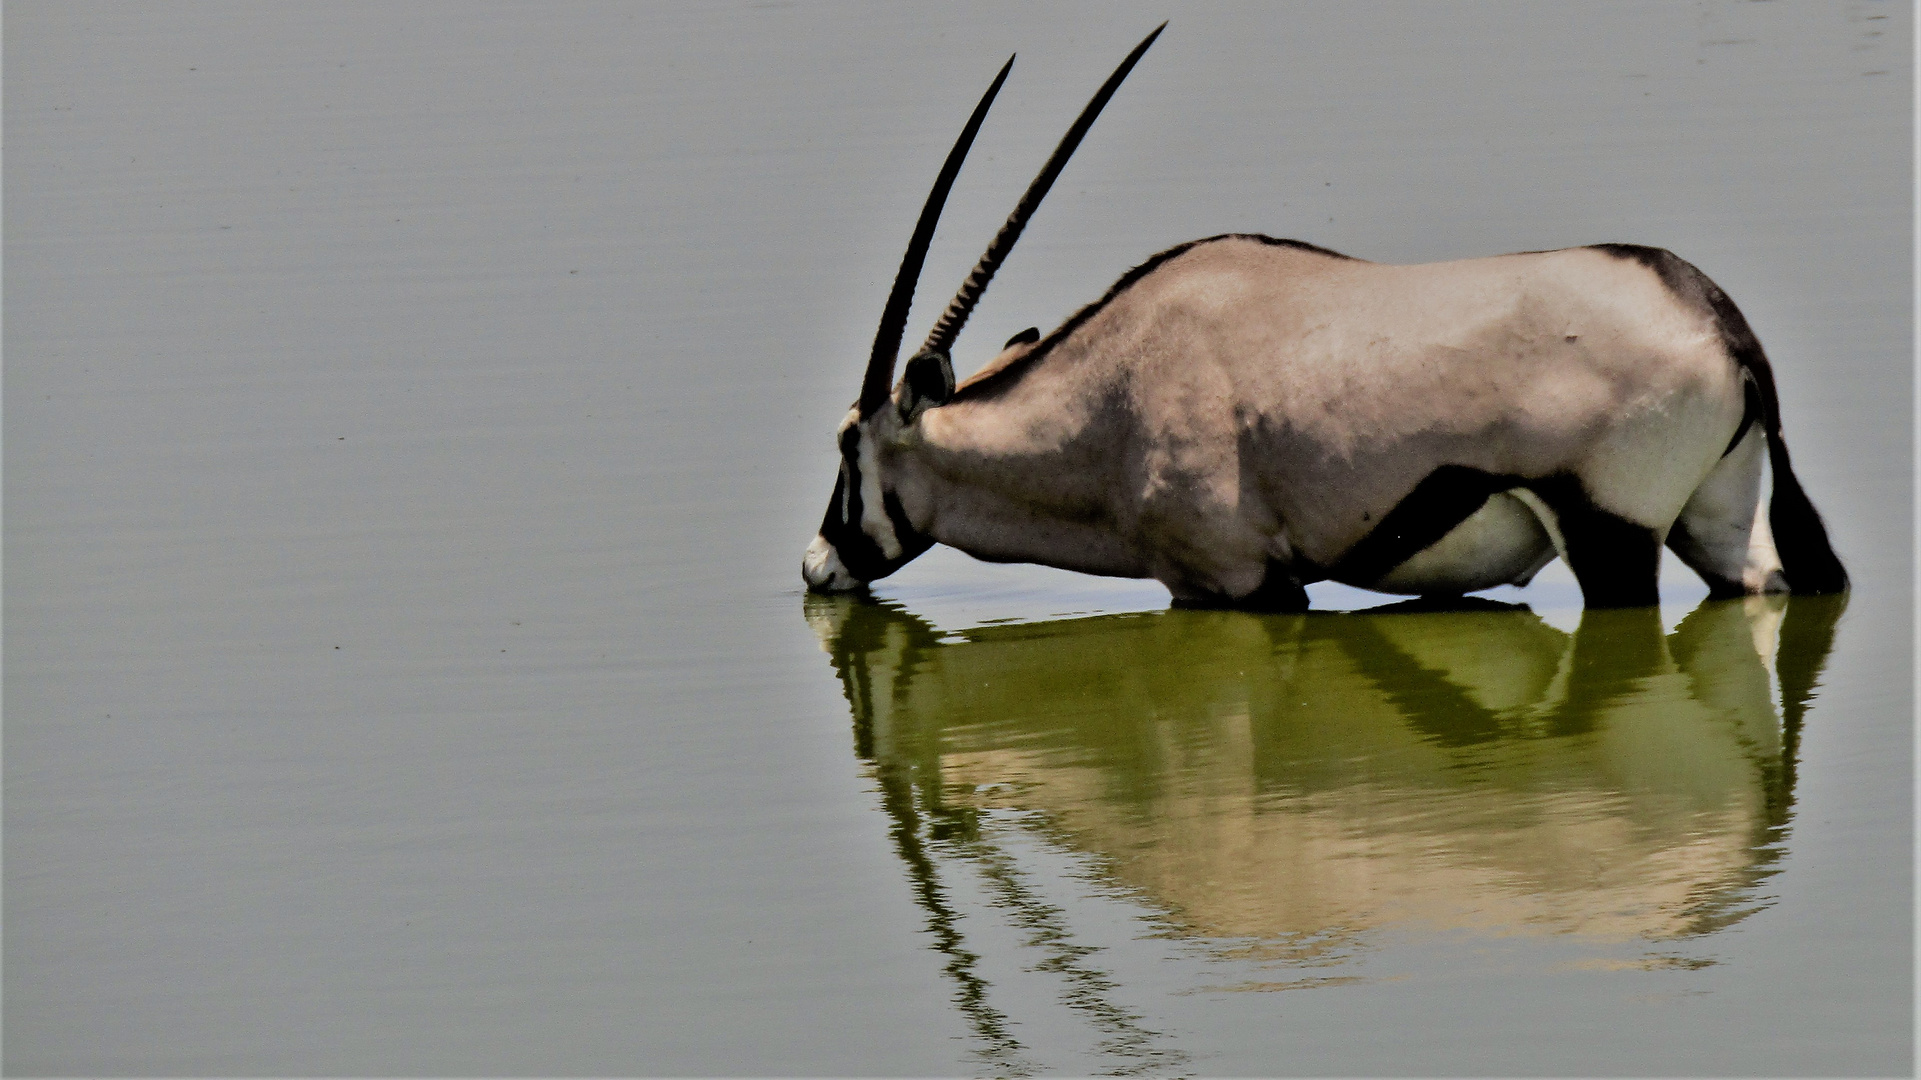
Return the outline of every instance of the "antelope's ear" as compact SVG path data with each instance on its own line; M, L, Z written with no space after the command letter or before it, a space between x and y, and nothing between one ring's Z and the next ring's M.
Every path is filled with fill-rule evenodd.
M926 408L944 405L954 395L956 383L950 359L944 352L922 352L909 360L905 367L900 406L903 420L912 423Z

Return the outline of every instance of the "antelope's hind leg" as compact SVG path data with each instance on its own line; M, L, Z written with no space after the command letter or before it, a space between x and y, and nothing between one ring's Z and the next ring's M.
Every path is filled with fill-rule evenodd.
M1577 478L1565 475L1531 483L1532 492L1550 512L1553 532L1559 533L1559 547L1581 589L1586 608L1619 608L1653 606L1659 603L1658 580L1662 541L1658 531L1596 505Z
M1789 590L1759 496L1766 439L1759 424L1753 424L1721 460L1692 495L1668 534L1667 546L1706 581L1712 598L1728 598Z

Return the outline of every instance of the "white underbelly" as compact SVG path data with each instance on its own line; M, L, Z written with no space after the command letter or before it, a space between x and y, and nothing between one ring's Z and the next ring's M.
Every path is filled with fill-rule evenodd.
M1524 585L1557 554L1552 538L1532 509L1521 499L1505 492L1491 495L1485 505L1450 532L1374 581L1352 583L1383 592L1418 594L1460 594L1507 584Z

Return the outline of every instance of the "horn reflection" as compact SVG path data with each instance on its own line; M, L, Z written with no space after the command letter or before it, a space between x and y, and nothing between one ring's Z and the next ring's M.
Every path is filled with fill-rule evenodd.
M1103 876L1162 912L1172 932L1275 961L1338 954L1391 927L1662 942L1714 932L1761 906L1756 887L1778 860L1793 801L1795 738L1846 598L1804 597L1705 602L1665 634L1656 610L1589 610L1571 635L1520 607L1424 612L1401 605L1372 612L1273 616L1186 609L944 633L893 605L810 595L806 608L851 703L858 754L872 765L925 911L952 940L941 946L990 1058L1016 1069L1019 1049L988 999L945 903L935 853L954 852L990 883L1008 864L983 816L1015 810L1041 822L1050 841L1091 857ZM1102 1025L1114 1041L1143 1047L1159 1037L1118 1009ZM1768 671L1778 648L1784 707L1776 711ZM1090 1001L1102 1001L1099 970L1084 965Z

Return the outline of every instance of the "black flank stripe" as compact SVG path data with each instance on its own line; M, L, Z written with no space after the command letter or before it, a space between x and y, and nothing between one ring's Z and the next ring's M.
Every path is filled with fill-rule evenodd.
M1497 475L1465 466L1445 464L1430 474L1337 562L1328 575L1336 579L1359 583L1376 581L1417 553L1429 547L1480 509L1492 494L1524 483L1519 477Z

